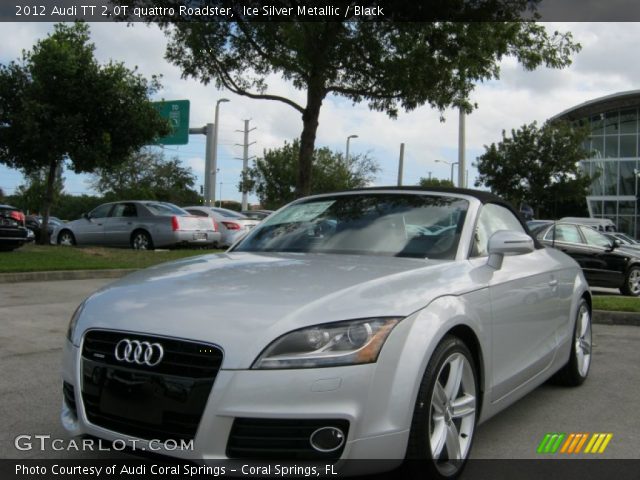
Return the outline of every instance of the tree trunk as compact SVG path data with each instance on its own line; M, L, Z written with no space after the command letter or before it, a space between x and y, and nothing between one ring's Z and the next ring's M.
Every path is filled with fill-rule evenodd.
M45 245L49 243L48 230L48 223L50 214L50 210L54 197L54 191L57 173L58 161L56 160L51 160L47 177L45 195L41 214L42 216L42 223L40 229L40 235L39 242L41 245Z
M302 116L303 122L303 130L301 135L298 162L298 176L296 190L296 198L303 197L311 194L312 179L312 163L317 129L319 124L318 120L322 103L326 94L324 87L321 81L311 81L307 93L307 104L304 112Z

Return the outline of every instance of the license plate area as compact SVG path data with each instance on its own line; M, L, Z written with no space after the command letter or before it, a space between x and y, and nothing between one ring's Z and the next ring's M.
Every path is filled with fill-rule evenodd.
M207 233L194 233L193 236L193 240L206 240L207 238Z

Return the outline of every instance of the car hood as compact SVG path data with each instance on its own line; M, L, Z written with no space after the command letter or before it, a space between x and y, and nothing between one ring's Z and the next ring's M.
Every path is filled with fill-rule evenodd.
M465 271L469 269L469 262L439 261L388 257L312 254L229 253L195 257L165 264L134 273L100 290L88 299L79 320L74 340L77 344L83 332L90 328L103 328L183 338L215 343L225 350L224 369L248 368L258 355L271 341L285 333L305 326L349 319L382 316L406 316L422 308L437 296L467 291L477 286Z

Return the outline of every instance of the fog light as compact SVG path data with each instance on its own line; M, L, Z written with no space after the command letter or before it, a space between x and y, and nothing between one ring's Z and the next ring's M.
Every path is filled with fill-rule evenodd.
M343 446L345 440L343 431L338 428L334 427L322 427L313 432L310 437L310 444L316 451L323 452L332 452L337 450Z

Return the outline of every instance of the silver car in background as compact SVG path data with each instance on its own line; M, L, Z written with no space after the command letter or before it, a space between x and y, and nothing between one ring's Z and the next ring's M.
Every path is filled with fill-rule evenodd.
M277 211L225 253L188 258L138 271L109 285L84 301L72 316L64 346L62 423L69 433L147 445L153 439L192 439L192 449L165 448L162 453L184 459L280 462L308 459L364 472L394 468L406 459L419 459L420 478L452 478L459 474L470 452L477 426L555 375L559 383L575 387L586 380L591 362L591 292L577 263L559 250L544 247L532 238L513 207L489 193L470 190L398 188L360 190L302 198ZM349 459L377 459L389 462L340 462Z
M62 245L86 245L129 246L134 249L143 250L181 245L200 246L212 246L220 241L220 235L214 222L208 219L193 216L182 209L170 203L154 201L123 201L103 204L77 220L56 226L51 235L50 243Z
M250 231L254 227L260 223L260 220L248 218L241 213L231 210L223 208L203 206L191 206L183 208L190 214L198 216L207 216L215 219L216 223L221 234L221 239L218 246L228 247L232 245Z

